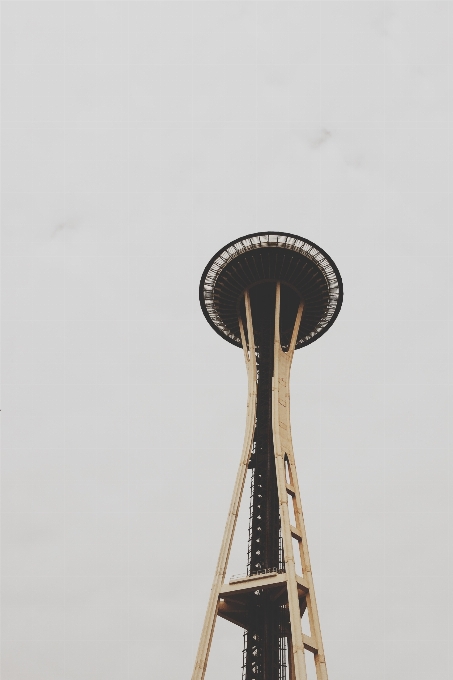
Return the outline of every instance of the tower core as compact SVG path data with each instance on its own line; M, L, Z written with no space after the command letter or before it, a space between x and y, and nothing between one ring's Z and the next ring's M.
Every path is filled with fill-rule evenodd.
M313 243L296 235L279 232L259 232L233 241L216 253L204 270L200 284L200 303L206 318L216 332L229 342L243 348L248 376L248 396L246 430L242 454L202 633L192 680L202 680L205 673L216 617L220 616L244 629L242 680L306 680L305 649L314 655L317 680L328 680L292 446L289 411L289 374L294 351L318 339L335 321L342 303L342 281L337 267L325 252ZM252 470L247 573L224 583L227 565L248 468ZM301 620L307 609L311 634L303 634ZM296 569L296 552L300 559L299 574Z

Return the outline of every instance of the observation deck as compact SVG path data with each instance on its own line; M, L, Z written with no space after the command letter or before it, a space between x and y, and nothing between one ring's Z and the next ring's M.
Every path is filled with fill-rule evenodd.
M239 314L245 319L244 290L250 290L255 317L260 314L260 310L268 307L269 286L261 285L280 281L281 289L280 331L282 347L287 349L300 299L305 305L295 347L297 349L312 343L328 330L335 320L341 308L343 293L341 276L334 262L321 248L310 241L299 236L282 232L258 232L233 241L216 253L205 268L200 283L200 302L204 315L214 330L226 340L238 347L242 346L239 324Z

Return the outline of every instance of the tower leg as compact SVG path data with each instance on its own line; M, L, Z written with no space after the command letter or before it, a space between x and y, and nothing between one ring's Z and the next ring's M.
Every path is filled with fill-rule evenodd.
M290 485L293 491L293 503L294 513L296 520L296 526L300 532L300 539L299 543L300 557L304 578L310 591L306 594L306 599L311 635L316 641L317 652L314 656L317 680L328 680L327 671L322 640L319 618L317 607L307 540L300 497L297 475L293 452L289 451L288 462Z
M192 680L203 680L205 673L218 610L219 594L224 583L234 532L238 515L252 447L255 423L256 407L256 384L257 378L256 361L249 293L245 292L245 302L249 350L248 351L244 331L241 323L241 332L248 376L248 396L246 428L243 449L227 520L206 613L193 673Z
M275 342L273 396L273 429L280 508L282 533L287 575L288 600L291 629L291 638L289 656L294 666L294 680L306 680L306 670L304 648L314 653L317 680L327 680L327 674L309 556L291 439L289 378L292 360L303 310L303 303L300 304L288 352L283 352L280 341L280 284L277 282L275 317ZM302 580L307 591L305 597L310 624L311 636L304 636L302 631L298 589L298 580L296 576L292 538L298 540L302 571ZM288 505L290 496L292 498L296 527L291 527ZM286 460L289 468L289 483L286 476Z

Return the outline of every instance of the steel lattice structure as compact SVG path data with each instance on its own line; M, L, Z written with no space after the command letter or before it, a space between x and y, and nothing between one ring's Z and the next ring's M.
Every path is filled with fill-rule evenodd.
M248 376L247 423L243 450L195 665L193 680L202 680L205 673L216 617L220 616L245 629L242 674L244 680L306 680L305 649L313 653L318 680L327 680L327 674L290 432L289 403L289 374L294 351L318 339L335 321L342 303L342 281L336 265L321 248L301 237L279 232L251 234L228 244L211 259L204 271L200 284L200 303L208 322L227 341L243 348ZM252 468L247 574L224 583L230 550L247 470ZM307 608L311 635L302 633L301 618ZM298 545L302 574L296 573L293 540ZM289 502L292 506L295 525L291 524Z

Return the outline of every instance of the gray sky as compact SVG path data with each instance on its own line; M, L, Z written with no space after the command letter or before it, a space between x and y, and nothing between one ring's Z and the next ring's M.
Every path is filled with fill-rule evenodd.
M315 241L335 260L343 277L346 299L336 323L321 340L296 353L292 376L292 428L328 668L331 680L451 680L452 636L449 424L450 216L451 104L452 2L42 2L3 2L3 420L3 680L177 680L190 676L242 444L245 420L246 380L242 353L213 333L198 307L198 280L207 261L224 243L255 230L289 231ZM239 628L219 620L206 680L240 679L242 636ZM228 573L245 571L246 522L242 517Z

